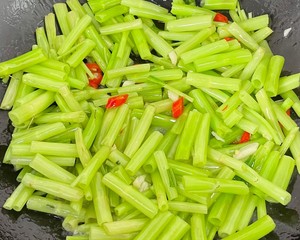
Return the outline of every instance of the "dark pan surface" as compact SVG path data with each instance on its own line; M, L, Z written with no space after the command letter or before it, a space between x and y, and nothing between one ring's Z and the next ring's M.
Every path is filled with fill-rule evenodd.
M59 2L65 2L62 0L0 0L0 61L6 60L28 51L35 42L34 33L36 27L43 25L43 17L48 13L53 11L52 4ZM271 15L271 26L274 32L270 39L270 43L273 53L282 55L287 59L284 68L286 74L300 72L300 0L291 0L287 1L277 0L241 0L242 7L256 15L267 13ZM53 240L65 239L66 233L62 231L60 219L49 215L25 210L20 213L0 209L0 240L35 240L33 239ZM295 174L288 190L294 194L291 203L285 207L278 205L272 205L268 206L269 213L275 220L277 224L277 228L275 232L271 233L266 239L295 240L300 239L300 177ZM0 110L0 206L2 206L6 199L17 185L15 180L17 175L10 166L2 164L3 156L10 139L10 133L12 128L9 124L6 112ZM163 1L153 1L166 7L170 7L170 1ZM0 84L0 99L2 99L5 89L5 85ZM292 29L288 36L284 38L284 30L291 27Z

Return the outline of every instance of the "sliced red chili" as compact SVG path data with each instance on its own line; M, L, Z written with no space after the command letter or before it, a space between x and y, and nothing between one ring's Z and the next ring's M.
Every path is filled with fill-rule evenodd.
M221 22L228 23L228 18L224 15L220 13L216 13L215 18L214 16L214 21L219 22Z
M128 95L129 94L123 94L125 95L121 95L110 97L107 102L106 107L107 108L111 108L118 107L125 103L127 101Z
M228 37L223 38L227 41L231 41L235 39L234 38Z
M174 102L173 101L172 110L172 115L174 118L178 118L183 112L184 108L184 104L183 97L180 97L179 99Z
M102 80L102 72L99 66L95 63L86 63L86 65L93 74L94 76L94 78L89 78L89 85L94 88L98 88L98 87L100 84Z
M243 133L239 142L240 143L244 143L249 141L251 137L251 134L245 131L243 132L245 133Z
M286 112L287 115L290 116L291 116L291 109L288 109Z

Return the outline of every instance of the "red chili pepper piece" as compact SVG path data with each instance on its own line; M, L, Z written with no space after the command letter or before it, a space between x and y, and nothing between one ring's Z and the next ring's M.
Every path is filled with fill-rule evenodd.
M216 13L215 18L214 16L214 21L219 22L221 22L228 23L228 18L224 15L220 13Z
M291 109L288 109L286 112L287 115L290 116L291 116Z
M235 39L234 38L228 37L223 38L227 41L231 41Z
M90 70L93 73L94 77L93 79L89 78L89 85L94 88L98 88L98 87L100 84L102 80L102 72L99 66L95 63L86 63L86 65Z
M172 116L175 118L177 118L183 113L184 105L183 97L180 97L179 99L174 102L173 101L172 110Z
M244 143L249 141L251 136L251 134L245 131L244 132L239 142L240 143Z
M107 104L106 103L106 108L111 108L118 107L125 103L127 101L128 95L129 94L123 94L125 95L120 95L109 98Z

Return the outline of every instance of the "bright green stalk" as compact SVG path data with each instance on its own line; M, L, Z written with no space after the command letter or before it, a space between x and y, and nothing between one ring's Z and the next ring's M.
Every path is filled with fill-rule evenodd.
M202 239L203 240L207 240L206 229L206 223L205 218L203 214L198 214L194 213L191 218L191 235L193 240L198 240Z
M106 1L100 0L102 1L94 0L89 0L88 4L89 4L90 7L94 13L100 10L107 9L120 4L121 2L121 0L112 0Z
M35 65L27 68L25 68L24 72L25 71L29 73L33 73L38 75L41 76L47 77L54 80L61 81L66 81L67 79L67 72L65 72L47 67L44 66L40 64ZM42 78L41 81L43 81Z
M250 221L251 220L256 207L259 200L259 199L256 195L252 194L248 197L248 200L246 204L246 208L245 208L238 224L237 229L238 231L243 229L249 225Z
M214 69L220 67L231 65L233 65L247 63L252 60L252 55L250 51L247 49L240 49L234 51L216 54L199 59L194 62L197 72L201 72Z
M169 99L166 99L152 103L150 104L156 108L156 112L155 112L156 114L166 112L171 110L172 108L173 101L172 100L168 98Z
M242 28L236 23L233 23L229 26L228 30L232 35L247 47L253 51L255 51L257 50L259 46L255 40Z
M118 108L116 115L112 122L110 127L103 139L101 143L101 145L112 147L117 138L126 119L129 109L128 105L126 104L124 104Z
M224 154L220 152L209 147L208 150L208 158L218 163L220 163L232 168L233 169L237 171L237 170L243 172L246 167L246 165L242 162L238 160Z
M139 19L138 19L128 22L117 23L113 25L111 25L100 27L100 33L104 35L109 35L123 32L124 31L129 31L135 29L141 29L143 25L142 26L142 21Z
M181 58L184 64L187 64L192 62L199 58L204 57L221 52L227 50L229 47L229 45L227 41L223 39L224 40L217 41L213 43L208 44L197 48L184 53L181 56Z
M95 154L90 160L86 166L81 173L80 173L72 184L72 186L74 186L79 185L81 188L86 189L89 185L96 173L101 166L108 157L110 153L111 149L109 147L105 146L101 146L97 152Z
M70 9L75 12L80 16L80 18L84 17L86 13L83 7L79 1L77 0L67 0L66 2Z
M183 72L181 69L175 68L173 69L166 69L160 70L160 69L153 71L148 72L148 73L127 75L126 78L131 81L138 82L146 82L148 77L151 76L159 79L163 81L170 81L181 80L183 77Z
M278 165L280 158L280 153L277 151L273 151L267 156L269 157L265 160L263 165L259 173L260 173L261 176L269 180L271 180L273 177Z
M189 16L196 15L209 14L214 16L215 14L214 12L209 10L205 8L200 7L191 5L176 3L178 2L173 1L172 4L171 13L175 15L182 16Z
M265 117L275 130L279 139L280 139L280 142L282 142L284 138L284 136L281 129L276 116L273 108L270 101L268 95L267 97L267 93L263 87L262 89L257 92L255 96L261 109L263 114Z
M148 72L150 71L150 64L136 64L136 65L119 68L113 69L107 71L106 74L108 74L108 78L112 78L121 77L125 75L132 74Z
M77 157L78 155L77 150L75 144L65 143L56 143L48 142L36 141L32 141L30 147L30 152L33 153L38 153L46 155L54 156L73 157Z
M182 92L169 84L165 83L159 79L158 79L154 77L150 76L147 80L158 85L159 87L159 85L179 96L183 97L187 100L191 102L193 102L193 98L192 98L188 95Z
M195 167L189 164L169 159L168 162L169 167L171 168L174 173L174 174L178 175L182 175L182 176L186 175L190 175L201 176L206 177L210 175L210 173L208 170L197 168L199 167Z
M161 240L166 240L170 239L177 240L182 239L182 238L185 234L190 229L190 225L178 216L175 216L170 222L161 234L158 239Z
M152 180L155 194L156 195L158 207L160 211L167 211L168 209L168 202L166 192L160 175L158 171L154 171L151 175Z
M261 198L258 198L257 204L256 208L257 206L257 219L259 219L267 215L266 203L265 199Z
M33 197L30 197L26 204L26 205L28 209L46 213L53 214L63 217L72 216L80 218L78 219L83 219L85 212L86 211L82 209L80 213L76 213L74 209L69 205L71 204L65 203L65 202L52 199L45 197L35 196L31 196Z
M173 172L172 171L169 166L164 152L160 150L154 153L154 157L156 161L157 166L166 192L169 200L171 200L177 198L178 194L176 188L176 181L174 178Z
M129 162L126 166L126 171L132 176L136 174L137 172L152 154L158 146L162 140L163 136L160 132L156 131L154 131L144 142L141 146L134 154Z
M55 18L55 14L51 13L49 13L49 14L45 16L45 30L46 28L47 37L50 49L54 49L54 44L56 36L56 31Z
M242 21L238 23L240 27L244 29L247 32L255 31L266 27L269 25L269 15L267 14L263 14L265 15L262 15L247 19L247 20Z
M36 118L35 118L34 122L38 124L46 124L58 122L81 123L86 120L86 114L82 111L78 111L74 112L70 112L66 113L62 112L52 113L46 113Z
M47 91L28 102L24 105L18 107L9 112L9 116L13 123L19 125L25 122L38 114L43 111L51 105L54 101L54 93L50 92Z
M132 240L135 235L134 233L130 234L126 234L112 235L112 236L107 234L103 228L104 227L96 226L92 226L90 229L89 234L89 238L92 239L110 240L115 240L119 239L126 240Z
M251 35L252 38L258 43L262 42L264 40L273 33L273 30L272 29L268 27L263 27L265 28L262 28L256 31L252 34Z
M243 229L223 239L226 240L233 240L238 239L242 240L251 239L259 239L274 230L276 225L272 219L269 215L266 215L250 225Z
M287 131L285 138L282 143L282 144L279 149L278 151L279 151L281 156L283 156L288 150L293 143L295 138L298 133L299 135L299 127L294 127L296 128L292 128L288 133Z
M258 132L262 134L262 136L266 138L267 140L271 140L273 139L277 144L281 144L281 141L278 134L274 129L270 123L264 118L259 114L251 109L245 106L244 107L242 112L245 118L251 121L252 121L258 125Z
M146 225L148 223L149 219L145 218L137 218L139 219L124 220L116 221L108 223L104 223L103 226L104 230L110 235L124 234L138 232L142 230Z
M291 195L286 191L271 182L266 179L262 177L255 171L247 165L243 163L244 167L244 170L236 170L236 174L264 193L276 201L281 203L281 204L285 205L289 203L291 199Z
M200 31L191 38L183 43L175 49L176 54L179 56L180 56L184 53L196 47L205 40L216 31L216 28L214 27L209 27L211 28L206 28Z
M80 104L79 103L75 98L73 92L66 86L59 89L59 93L65 101L68 107L71 111L81 111L83 110Z
M115 116L117 112L118 108L113 108L111 109L107 109L104 114L102 123L99 131L97 134L93 144L93 148L96 150L98 150L100 147L102 141L104 137L109 129L109 127L115 117Z
M279 78L285 61L284 57L277 55L271 57L268 67L268 70L265 83L264 82L264 87L269 96L273 97L277 95L278 93Z
M177 41L182 41L180 42L186 41L192 37L193 37L195 33L193 32L175 32L163 31L159 31L158 34L160 36L166 40Z
M259 113L261 112L260 106L259 105L255 99L247 92L243 90L239 92L239 97L245 105Z
M243 70L239 77L242 80L250 80L251 78L251 77L257 68L257 67L263 58L265 53L265 52L264 48L260 47L253 53L252 61L251 59L250 63L249 61Z
M230 78L218 77L200 73L189 72L187 75L186 82L196 87L197 88L203 88L201 87L208 88L215 88L221 90L228 90L237 91L241 89L241 85L242 85L241 79Z
M188 117L183 130L182 134L181 134L179 143L176 152L175 156L175 160L187 160L189 159L191 150L194 144L195 137L197 132L198 124L199 124L202 117L202 114L197 111L198 110L194 110L190 112L189 111Z
M221 74L224 77L232 77L237 75L238 74L245 68L246 64L236 64L238 65L233 65L233 66L229 68Z
M42 62L46 60L47 60L47 58L44 52L40 47L36 49L28 52L10 60L0 63L0 78L5 77L13 73L15 73L26 68Z
M141 18L147 18L160 21L163 22L168 22L174 20L175 18L174 16L168 13L160 13L156 12L151 9L140 8L135 6L136 7L130 7L129 12L131 14L137 16Z
M171 32L193 31L198 31L203 29L208 28L212 26L212 19L213 21L212 15L196 15L198 16L193 16L175 20L168 21L166 24L166 30L170 31Z
M207 147L209 139L210 133L210 115L206 113L201 117L200 126L195 137L194 148L193 161L193 165L198 167L199 166L204 166L206 162L207 158Z
M122 165L118 165L114 168L113 168L112 172L122 180L126 183L129 184L131 184L133 181L129 174L128 174L125 169Z
M222 137L228 133L231 132L231 129L227 127L218 115L217 115L215 110L211 105L207 98L204 94L200 89L195 89L190 92L189 95L194 98L194 100L193 104L196 109L202 113L209 113L211 117L211 127L218 135Z
M98 11L95 15L95 19L101 23L106 21L114 17L119 16L128 12L128 7L120 5L118 5L111 8L107 9L103 11Z
M49 51L49 45L46 35L44 27L40 27L36 29L36 37L37 43L39 48L43 49L46 54L48 55Z
M174 201L170 201L168 202L169 210L171 211L175 211L191 213L206 214L207 214L207 206L203 204L187 202Z
M38 172L52 180L68 184L74 181L76 177L72 174L52 161L40 154L36 154L36 155L33 159L29 164L30 168L31 167Z
M234 180L222 179L212 178L193 176L183 176L183 185L185 189L185 190L189 191L204 192L220 192L236 194L242 194L244 195L249 193L249 189L243 182Z
M283 189L287 189L289 183L292 176L295 164L295 160L292 158L288 156L284 156L281 158L276 171L272 179L272 182Z
M83 139L86 146L89 149L93 143L96 136L100 129L103 117L104 112L103 109L94 107L92 107L92 113L90 117L88 122L83 131Z
M61 88L65 86L69 86L67 82L58 81L54 79L31 73L28 73L23 76L23 82L28 85L33 87L42 89L56 92Z
M99 172L97 172L94 177L91 183L91 188L93 196L93 201L98 224L101 225L104 223L112 222L113 221L109 204L109 202L107 190L105 185L104 185L102 180L103 178L102 174Z
M234 110L229 117L228 117L224 119L224 123L230 128L231 128L235 125L239 124L242 118L243 118L243 114L239 111L238 110Z
M174 141L176 137L176 135L175 134L171 132L167 132L164 136L161 142L157 148L157 150L162 150L166 152L169 150ZM154 172L157 167L157 165L154 156L152 155L147 161L144 165L143 167L146 172L150 173Z
M130 185L128 185L121 180L112 173L107 173L103 178L103 183L109 188L116 193L125 200L143 213L150 218L153 218L157 213L157 206L155 205L147 198L141 193Z
M222 1L216 0L206 0L203 6L205 8L212 10L233 10L235 9L237 4L237 0Z
M232 201L232 202L228 210L227 215L223 223L220 227L218 231L218 233L221 238L227 237L229 235L233 234L237 229L240 217L246 207L246 206L248 199L248 195L236 195Z
M300 116L300 101L298 97L294 91L290 90L291 91L288 91L284 93L280 94L283 99L285 99L290 98L294 103L292 107L295 112L296 112L297 116Z
M171 52L173 52L174 49L171 47L169 43L162 38L155 32L149 27L147 25L143 24L143 29L147 40L149 45L156 50L156 52L165 58L168 58ZM172 62L173 64L173 61Z
M165 8L151 2L146 2L142 0L138 0L134 2L133 2L129 0L122 0L121 3L121 4L130 8L132 8L136 7L141 9L150 10L154 12L164 14L168 13L168 10Z
M48 193L54 196L65 199L69 201L78 201L83 197L83 193L81 189L73 187L71 187L67 184L40 177L30 174L32 173L28 173L22 178L22 183L26 186L32 187L36 190L42 191L46 193Z
M137 240L141 240L145 239L152 240L157 239L164 230L166 226L168 226L172 218L173 220L174 216L174 215L168 211L164 212L160 212L151 220L148 223L139 233L134 239Z
M54 8L55 14L57 18L59 25L60 29L65 36L67 36L70 32L70 30L66 20L66 17L68 12L67 5L64 3L56 3L55 5L54 3Z
M4 209L10 210L21 211L25 205L29 198L30 198L34 191L34 189L30 187L25 186L23 183L20 183L15 189L12 193L6 200L3 206Z
M44 67L52 69L63 72L68 73L70 72L70 66L68 64L55 60L51 59L47 59L47 60L41 63L40 65Z
M1 102L0 109L7 110L11 109L17 99L17 95L20 84L21 85L23 73L22 72L19 72L12 74L9 84L6 90Z
M132 157L139 148L141 145L151 124L153 117L154 117L155 109L153 106L149 105L145 108L145 109L141 118L139 121L137 126L133 135L130 139L124 151L124 152L127 156Z
M72 54L66 61L71 67L77 67L88 54L93 50L96 45L92 40L88 39L87 39L82 42L81 43Z
M266 80L268 68L269 60L270 62L270 57L265 55L264 57L258 65L252 76L251 81L251 82L256 89L260 89L264 84Z
M141 58L142 59L149 59L151 56L151 52L144 33L142 29L135 29L131 30L131 35L133 39L138 51ZM135 19L134 18L132 15L128 15L123 18L127 21L131 21Z
M69 51L74 45L79 38L83 33L87 27L91 24L91 17L87 15L85 15L85 16L81 18L75 26L70 32L67 36L61 47L59 48L58 53L59 55L63 55Z
M279 79L278 94L281 94L290 90L292 90L299 87L300 85L300 74L298 73L299 74L294 74L289 76L283 77L282 77Z
M208 216L208 221L215 226L219 227L224 224L225 219L227 215L229 208L234 197L234 195L230 194L221 194L220 196L212 206L210 209Z

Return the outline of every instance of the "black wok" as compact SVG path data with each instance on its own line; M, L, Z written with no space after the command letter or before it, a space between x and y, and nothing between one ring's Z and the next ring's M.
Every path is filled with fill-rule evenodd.
M36 27L43 25L43 17L48 13L53 11L52 4L59 2L65 2L62 0L0 0L0 61L3 61L28 51L35 42L34 33ZM273 35L269 39L270 44L274 53L282 55L287 59L284 68L284 73L288 74L300 72L300 0L291 0L287 1L277 0L241 0L242 7L256 15L264 13L270 14L271 20L271 26L274 31ZM54 240L64 239L67 233L62 230L61 223L61 219L45 214L24 210L19 213L12 211L1 209L0 214L0 240L7 240L45 239ZM288 190L293 195L292 200L287 207L275 204L268 206L268 212L275 219L277 226L276 230L267 236L266 239L274 240L278 239L287 240L293 240L300 239L300 177L295 173ZM12 128L9 123L6 111L0 111L0 206L2 206L5 200L17 185L16 178L17 174L13 171L12 167L2 164L3 155L10 140L10 135ZM170 7L171 1L165 1L154 1L166 7ZM0 99L2 99L6 86L0 83ZM284 30L291 27L292 29L288 36L284 38Z

